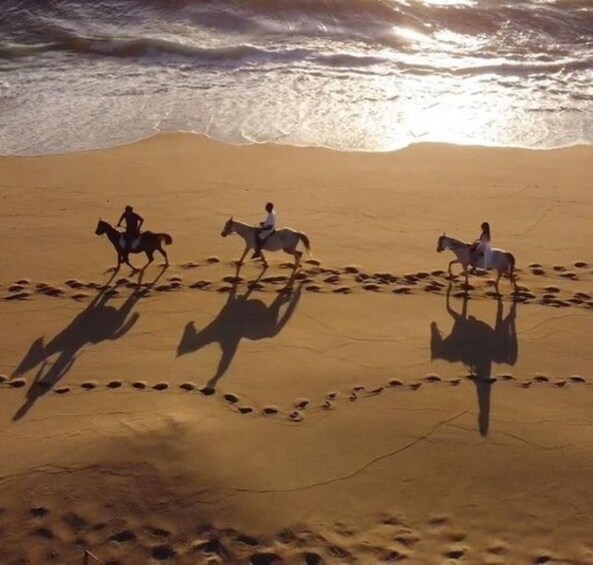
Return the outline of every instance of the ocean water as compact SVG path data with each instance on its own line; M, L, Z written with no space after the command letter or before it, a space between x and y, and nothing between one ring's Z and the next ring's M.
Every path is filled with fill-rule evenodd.
M110 146L140 139L162 131L191 131L229 143L273 142L349 150L386 151L425 141L483 145L546 148L593 142L593 0L0 0L0 154L50 154Z

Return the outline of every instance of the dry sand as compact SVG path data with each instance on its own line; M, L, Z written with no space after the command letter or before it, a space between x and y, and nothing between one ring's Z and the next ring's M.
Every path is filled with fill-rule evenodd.
M230 147L189 135L163 135L133 145L76 155L0 159L1 239L0 309L4 328L0 353L0 485L0 563L83 563L86 549L102 563L379 563L405 559L410 563L593 563L593 372L592 368L593 264L593 148L583 147L544 152L426 145L390 154L353 154L275 146ZM286 292L291 272L286 255L273 255L268 272L249 262L237 273L232 261L242 252L240 239L219 237L228 216L257 223L267 200L276 202L280 223L308 233L315 251ZM497 298L489 276L473 277L468 291L444 274L452 255L434 251L441 232L472 240L484 219L491 222L495 244L516 254L522 292L513 296L505 279ZM106 239L93 235L99 216L114 223L128 202L146 218L146 228L172 234L171 266L164 271L157 261L145 271L140 289L128 268L113 274L114 252Z

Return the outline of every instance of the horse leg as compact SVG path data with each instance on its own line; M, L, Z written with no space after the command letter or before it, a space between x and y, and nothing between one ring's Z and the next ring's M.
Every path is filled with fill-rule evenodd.
M242 255L238 261L237 262L237 266L241 266L242 265L247 254L249 250L249 246L247 244Z
M452 265L460 262L457 260L451 260L448 266L448 273L450 276L454 276L452 274L452 268L451 270Z
M495 283L495 287L497 294L500 294L499 287L499 281L502 275L502 271L499 269L497 269L497 277Z
M262 250L261 252L260 250L260 257L264 267L264 269L267 269L269 266L266 260Z
M137 271L138 269L131 264L129 260L129 255L128 253L124 253L123 256L123 262L127 264L133 271Z
M143 270L147 268L149 264L150 264L153 262L154 258L154 251L148 252L150 251L146 251L146 253L148 260L147 262L142 269Z
M165 250L159 245L157 248L157 249L165 259L165 265L168 266L169 266L168 256ZM153 254L154 252L153 251L150 255L150 262L152 262L153 258Z
M293 253L296 259L295 264L295 271L300 267L300 263L303 253L303 252L295 250Z

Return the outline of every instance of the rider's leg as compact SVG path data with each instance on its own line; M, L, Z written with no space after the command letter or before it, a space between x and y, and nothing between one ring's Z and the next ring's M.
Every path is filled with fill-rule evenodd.
M262 239L262 229L258 229L255 235L255 250L252 256L252 259L257 258L261 256L261 250L263 246L264 241Z

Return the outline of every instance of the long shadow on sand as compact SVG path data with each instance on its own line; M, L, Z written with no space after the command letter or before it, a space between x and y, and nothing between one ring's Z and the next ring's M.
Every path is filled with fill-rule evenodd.
M219 343L222 354L217 370L207 383L206 390L214 391L217 383L230 366L242 339L257 340L273 338L280 333L293 314L301 297L301 284L294 286L294 275L269 306L261 300L249 298L253 289L252 285L244 295L238 295L237 284L233 285L225 304L215 319L208 326L197 332L193 321L187 324L177 349L177 357L197 351L212 343ZM282 307L286 305L286 310L281 314Z
M70 324L45 345L43 336L35 340L13 374L13 378L24 374L40 365L38 370L26 394L26 400L13 417L13 421L23 418L37 400L53 387L67 374L86 345L99 343L108 340L117 340L128 332L138 321L140 314L132 311L137 302L145 294L145 289L137 287L119 308L108 304L110 297L107 283L82 312L73 319ZM53 356L58 356L53 363L48 360Z
M503 319L503 304L501 298L497 298L497 309L495 325L492 327L473 316L468 316L468 297L464 297L461 313L455 312L450 304L451 285L449 286L446 298L446 309L455 322L449 335L444 340L435 322L431 323L431 358L445 360L453 363L461 362L470 370L477 392L479 413L478 424L480 435L487 435L489 427L489 420L491 387L494 381L491 374L493 362L514 365L518 358L518 344L516 332L516 302L512 303L508 315Z

